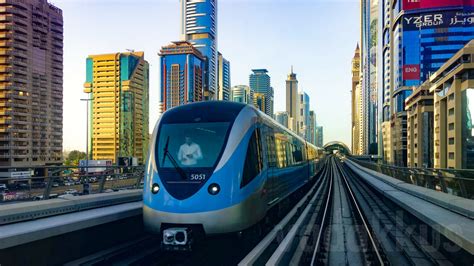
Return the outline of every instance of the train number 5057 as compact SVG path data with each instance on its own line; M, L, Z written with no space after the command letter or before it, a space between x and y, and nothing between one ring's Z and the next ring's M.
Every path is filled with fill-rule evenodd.
M190 177L192 178L189 178L193 181L201 181L206 179L206 175L204 174L191 174Z

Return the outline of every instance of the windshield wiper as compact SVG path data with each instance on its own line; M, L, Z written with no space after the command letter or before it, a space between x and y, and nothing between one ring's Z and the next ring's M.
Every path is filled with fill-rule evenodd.
M176 161L172 156L168 149L170 137L168 135L166 144L163 150L164 154L163 152L162 166L164 166L165 160L167 156L168 158L172 164L183 180L186 180L187 178L186 174Z

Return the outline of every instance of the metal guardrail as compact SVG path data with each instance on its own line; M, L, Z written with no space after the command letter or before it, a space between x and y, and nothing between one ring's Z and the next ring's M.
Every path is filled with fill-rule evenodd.
M41 166L33 167L16 168L16 171L32 173L29 177L0 178L0 204L15 202L37 200L42 200L60 197L64 195L83 195L108 192L127 189L134 189L141 188L143 183L144 170L144 166L131 166L127 167L115 166ZM0 166L0 170L6 171L10 169Z
M411 184L450 194L469 199L474 199L474 170L463 169L459 170L455 169L444 169L422 168L411 168L394 166L363 161L353 158L347 157L352 161L362 166L397 179Z

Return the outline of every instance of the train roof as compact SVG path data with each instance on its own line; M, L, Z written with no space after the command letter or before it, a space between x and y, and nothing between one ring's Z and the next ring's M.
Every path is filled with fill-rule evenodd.
M316 149L323 149L310 143L292 131L280 124L271 117L261 111L253 106L242 103L227 101L204 101L200 102L196 102L174 107L166 111L161 118L162 122L185 122L179 120L188 120L191 118L184 116L177 116L176 113L183 112L191 112L198 114L194 111L199 110L200 116L206 116L208 122L214 122L222 120L232 120L231 117L235 118L245 107L251 108L263 120L275 127L279 128L284 131L303 142L304 142ZM168 121L171 117L173 121Z

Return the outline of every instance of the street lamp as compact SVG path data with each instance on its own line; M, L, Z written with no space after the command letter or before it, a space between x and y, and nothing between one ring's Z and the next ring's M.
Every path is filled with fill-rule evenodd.
M89 139L88 141L89 125L89 102L93 100L93 98L90 98L86 99L79 99L82 101L86 101L86 160L90 159L89 158L88 151L89 146L88 145Z
M89 102L93 100L93 98L88 98L86 99L79 99L82 101L86 101L86 166L86 175L88 175L88 169L89 151L89 145L88 147L89 139Z

